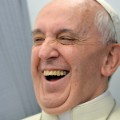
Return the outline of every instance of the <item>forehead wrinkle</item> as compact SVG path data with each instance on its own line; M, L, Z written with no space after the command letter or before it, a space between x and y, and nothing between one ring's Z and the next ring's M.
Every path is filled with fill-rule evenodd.
M74 30L68 29L61 29L57 31L57 35L61 34L65 34L63 33L68 34L69 34L73 36L78 36L76 32Z
M38 23L39 22L36 26L37 29L37 27L42 29L43 31L39 31L41 32L45 31L43 32L46 34L50 33L55 34L59 32L67 32L73 30L73 25L71 25L71 18L72 20L74 16L72 15L74 14L67 15L69 16L64 16L64 20L62 16L62 15L63 14L59 15L58 16L56 19L57 20L53 20L55 19L53 15L53 17L50 17L50 18L47 16L43 18L41 16L41 20L38 19ZM44 20L48 20L48 17L49 18L49 22Z

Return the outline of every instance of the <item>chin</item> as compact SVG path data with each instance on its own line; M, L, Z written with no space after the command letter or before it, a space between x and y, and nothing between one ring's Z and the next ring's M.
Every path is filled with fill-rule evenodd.
M40 105L43 111L49 114L56 115L63 113L73 108L79 104L76 100L72 99L69 97L65 100L63 101L59 100L61 101L54 101L54 103L48 102L50 103L45 103L45 100L43 105L43 102L40 102Z
M43 107L41 106L44 112L49 113L47 114L57 115L65 112L69 110L69 109L63 106L61 106L54 108L49 108Z

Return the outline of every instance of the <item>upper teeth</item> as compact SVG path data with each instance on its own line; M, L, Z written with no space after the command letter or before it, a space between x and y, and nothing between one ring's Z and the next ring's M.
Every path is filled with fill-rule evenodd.
M54 70L48 71L50 70L46 70L43 72L44 76L63 76L67 74L67 71L59 70Z

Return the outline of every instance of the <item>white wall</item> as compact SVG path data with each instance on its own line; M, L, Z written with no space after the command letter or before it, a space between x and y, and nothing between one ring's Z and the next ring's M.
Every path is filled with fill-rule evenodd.
M30 17L31 24L31 28L33 28L34 21L36 16L38 12L44 5L50 1L51 0L27 0L28 4L29 13ZM110 84L109 88L114 97L116 98L120 106L120 92L119 94L120 88L120 67L115 73L112 78ZM116 11L117 11L119 15L120 17L120 1L118 0L107 0Z

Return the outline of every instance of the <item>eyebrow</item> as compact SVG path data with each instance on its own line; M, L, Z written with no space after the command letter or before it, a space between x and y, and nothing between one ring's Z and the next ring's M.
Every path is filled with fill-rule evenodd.
M32 31L32 35L39 34L43 34L43 33L40 29L36 29Z

